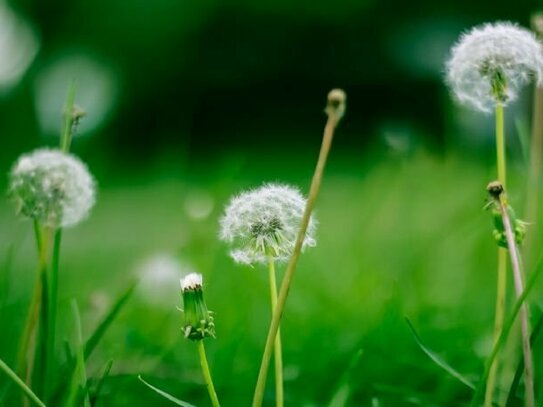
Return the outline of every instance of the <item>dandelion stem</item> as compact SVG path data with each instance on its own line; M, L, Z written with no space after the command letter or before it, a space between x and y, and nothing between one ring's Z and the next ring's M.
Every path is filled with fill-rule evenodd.
M38 256L38 273L27 316L20 343L20 347L18 353L17 369L21 377L23 377L27 385L30 385L31 381L34 360L36 341L35 343L36 327L40 311L40 305L42 301L43 289L43 275L46 271L47 263L47 236L42 229L38 221L33 222Z
M533 385L534 374L530 341L530 333L528 313L528 307L524 302L520 309L520 316L524 362L525 396L525 403L526 407L535 407L534 384ZM500 201L500 210L503 221L505 233L509 250L513 273L515 289L517 298L521 296L524 290L523 285L521 267L519 255L515 241L514 234L506 205L502 198Z
M63 152L67 153L70 149L73 132L74 113L75 91L75 84L76 83L72 82L69 88L66 103L64 115L64 123L60 139L60 148Z
M252 406L259 407L262 405L265 387L266 379L274 343L278 333L280 321L296 268L297 263L300 256L303 243L315 202L319 192L325 166L333 138L335 130L344 112L345 106L345 94L339 90L332 90L328 96L328 104L326 110L328 118L324 131L323 139L319 156L313 177L308 198L293 251L288 263L283 281L281 285L278 297L277 306L275 307L267 337L255 389Z
M507 252L505 248L498 247L497 284L497 289L495 311L495 318L493 338L495 344L502 330L505 316L505 304L507 283ZM504 109L503 104L497 102L495 110L497 169L499 181L505 189L506 180L506 167L505 148L504 125ZM484 406L488 407L492 406L493 400L493 396L498 366L498 360L496 359L491 366L487 379Z
M498 180L506 189L506 166L505 147L504 124L504 107L502 103L497 103L495 111L496 121L496 142L497 162Z
M274 349L275 367L275 375L276 397L276 406L281 407L284 405L283 373L283 366L282 349L280 329L279 327L275 341ZM277 305L277 288L276 279L275 262L272 256L268 256L269 274L272 317Z
M534 270L529 277L525 288L520 296L516 300L513 305L511 312L504 321L503 329L494 345L490 354L485 364L485 367L478 384L477 389L470 404L471 407L476 407L480 405L478 402L483 391L483 384L488 377L491 365L497 356L500 350L504 345L519 312L526 299L534 287L540 274L543 272L543 256L540 257Z
M212 378L207 360L204 344L204 340L198 340L197 343L200 360L201 365L204 378L213 407L221 407L213 384Z
M58 279L60 251L62 231L59 227L56 231L54 235L52 262L51 272L49 280L49 322L47 341L47 355L45 369L45 400L48 401L51 380L54 375L54 357L56 334L56 329L58 289Z

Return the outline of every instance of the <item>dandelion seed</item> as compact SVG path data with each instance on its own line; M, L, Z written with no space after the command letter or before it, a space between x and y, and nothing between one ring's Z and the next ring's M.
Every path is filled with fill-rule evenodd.
M543 48L532 33L512 23L506 22L477 26L464 34L453 48L447 66L447 80L458 101L480 111L489 112L498 104L505 105L511 101L515 100L521 87L533 79L539 84L543 82Z
M95 202L95 183L85 164L73 155L64 153L59 150L45 149L40 149L21 156L11 170L8 194L12 197L15 203L17 212L24 216L38 221L47 227L67 227L74 226L87 217Z
M259 188L243 193L233 198L228 205L220 222L220 239L233 245L229 255L237 262L243 264L266 263L270 257L277 261L286 261L292 252L305 207L306 200L297 189L286 185L267 184ZM312 216L302 247L312 247L316 245L315 237L316 223Z
M201 274L195 273L191 273L180 280L182 292L183 302L184 323L183 330L185 338L198 341L208 337L215 337L215 330L214 319L211 312L208 310L204 300L202 287L203 279Z

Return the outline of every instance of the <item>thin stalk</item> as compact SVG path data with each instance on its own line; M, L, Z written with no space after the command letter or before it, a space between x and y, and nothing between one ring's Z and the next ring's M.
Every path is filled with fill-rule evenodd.
M507 272L507 250L500 247L498 249L498 261L497 284L497 290L495 310L495 321L493 337L494 344L496 342L503 328L503 324L505 315L505 308ZM486 386L484 407L490 407L493 405L493 395L495 386L498 363L496 359L491 367L488 377Z
M520 316L524 362L525 396L525 403L526 407L535 407L534 384L534 373L530 340L530 331L527 304L523 303L520 310ZM509 250L514 280L515 290L518 299L521 295L524 290L522 278L521 265L513 231L507 209L502 199L500 199L500 209L502 217Z
M283 372L282 347L280 329L278 329L274 347L275 375L276 397L276 407L282 407L284 404ZM275 262L272 256L268 256L270 292L272 316L277 304L277 288L276 279Z
M17 370L22 377L24 377L26 383L30 384L32 373L33 363L35 350L32 345L35 341L36 327L40 311L40 305L42 301L42 276L46 269L47 265L47 248L46 235L42 229L38 221L35 220L33 224L38 255L38 273L27 316L20 343L20 347L18 352L17 365Z
M504 123L504 108L502 104L498 103L495 108L496 130L496 143L497 163L498 181L500 181L505 189L506 187L506 167L505 146Z
M499 352L504 345L518 314L526 299L534 287L540 274L543 272L543 257L541 255L534 270L530 275L527 281L526 287L520 296L516 300L513 306L510 314L506 319L504 323L503 329L494 345L490 354L486 361L484 370L479 380L476 391L470 405L472 407L480 406L479 400L483 392L485 382L488 377L489 372L492 365Z
M74 114L75 92L75 85L72 81L69 88L66 103L64 115L64 121L61 135L60 140L60 149L65 153L69 152L72 138L73 134Z
M506 249L498 247L498 253L497 276L497 289L495 309L495 318L493 338L493 342L496 343L503 328L503 324L505 316L505 305L507 286L507 256ZM504 123L504 106L497 102L495 110L496 151L498 180L505 189L506 181L506 167L505 146ZM484 404L485 407L490 407L493 403L493 396L498 366L498 360L496 359L491 366L487 379Z
M301 253L302 246L315 202L319 192L325 166L332 142L335 130L345 110L345 95L343 91L337 90L332 90L328 96L328 104L325 112L329 115L324 131L323 139L317 163L311 184L310 190L300 227L292 254L289 260L283 280L280 289L277 303L272 318L265 345L254 394L252 407L261 407L265 388L266 379L274 343L277 336L283 311L296 268L297 263Z
M57 229L55 232L54 237L52 261L52 265L48 283L49 289L49 304L48 308L49 313L47 334L47 346L45 370L45 394L44 399L48 402L50 394L50 384L55 373L54 368L54 355L56 335L56 323L58 306L58 280L60 252L62 233L62 229Z
M10 379L13 382L19 387L28 398L30 400L36 405L41 407L45 407L45 405L36 395L24 382L4 361L0 359L0 368Z
M201 366L204 378L213 407L221 407L213 384L212 378L207 360L204 344L204 340L198 340L197 343L200 361Z

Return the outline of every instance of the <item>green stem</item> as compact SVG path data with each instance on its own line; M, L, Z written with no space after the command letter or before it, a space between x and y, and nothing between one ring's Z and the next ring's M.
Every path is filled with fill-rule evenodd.
M498 180L503 186L506 190L506 164L505 147L504 124L504 108L502 104L498 103L495 110L496 122L496 141L497 163Z
M64 120L63 127L60 140L60 147L63 152L68 153L70 149L71 142L73 134L73 114L75 98L75 84L76 83L72 82L69 88L66 103L64 115Z
M33 224L38 255L38 273L28 312L20 343L20 347L18 352L17 365L17 370L26 383L30 385L31 381L35 351L35 343L36 327L40 313L40 304L42 303L43 285L43 275L46 271L47 263L47 237L36 219Z
M275 374L276 396L276 407L282 407L284 404L283 372L283 366L282 349L280 329L278 329L274 347ZM276 279L275 262L272 256L268 256L269 274L270 291L272 315L277 305L277 286Z
M41 407L45 407L45 405L36 395L12 369L0 358L0 368L24 393L34 404Z
M62 234L62 229L57 229L54 236L52 266L49 278L49 295L48 316L47 345L45 371L45 400L48 401L50 393L50 384L55 373L54 370L54 357L56 334L56 324L58 305L58 280L60 253Z
M478 384L477 389L470 405L472 407L476 407L484 389L484 384L487 378L494 360L505 343L512 327L521 308L529 294L534 287L539 275L543 270L543 257L540 257L534 272L531 273L525 288L522 293L517 299L514 304L510 315L505 319L503 329L500 334L497 341L494 344L491 352L486 362L485 367Z
M197 343L200 361L201 366L204 378L213 407L220 407L220 405L213 383L207 359L204 345L203 340L198 340Z
M494 345L496 343L503 328L503 324L505 316L506 285L507 265L507 253L506 249L498 247L498 254L497 277L497 289L495 309L495 320L493 338ZM504 106L497 102L495 110L497 169L498 179L505 189L506 183L506 166L505 147L504 124ZM491 366L487 379L484 404L485 407L490 407L493 403L493 396L495 385L498 366L498 359Z
M530 330L527 304L523 303L520 309L520 316L522 340L522 345L524 361L525 397L525 403L526 407L535 407L534 384L534 375L531 346L530 343ZM504 202L500 200L500 208L509 250L513 273L515 289L517 297L521 296L524 290L523 285L520 259L515 240L514 234L509 216Z
M253 398L252 407L260 407L262 404L265 388L266 379L274 343L279 330L280 321L299 258L314 205L319 192L325 166L332 142L335 129L343 114L345 106L344 99L339 106L333 103L329 96L328 105L326 111L328 118L324 131L323 139L319 156L313 177L308 198L293 251L288 263L284 278L281 285L276 306L273 314L266 341Z
M503 328L503 324L505 315L506 281L507 269L506 265L507 259L507 250L500 247L498 250L498 261L497 284L497 291L495 311L495 321L493 337L493 342L496 343ZM484 407L490 407L493 405L493 396L495 385L498 364L495 360L489 372L486 387Z

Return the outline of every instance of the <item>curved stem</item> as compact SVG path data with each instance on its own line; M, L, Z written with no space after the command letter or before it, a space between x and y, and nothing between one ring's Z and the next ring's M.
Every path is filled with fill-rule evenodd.
M333 106L329 106L326 111L328 115L328 119L325 126L323 139L319 156L313 177L308 198L293 251L288 263L278 296L277 306L274 311L267 337L258 376L252 403L252 407L261 407L263 398L267 374L275 339L279 330L280 321L299 258L314 205L319 192L325 166L330 149L335 129L343 113L343 109L334 109ZM344 104L340 107L344 108Z
M543 256L540 257L534 270L529 277L525 288L520 296L518 297L513 305L510 315L505 319L503 329L499 336L498 340L494 344L491 352L485 364L484 370L481 376L475 393L470 404L470 407L476 407L480 405L479 400L483 392L485 382L488 376L492 364L501 349L504 345L519 312L522 306L535 285L539 276L543 271Z
M27 316L20 343L20 347L18 352L17 369L19 373L24 379L27 384L30 384L32 374L35 349L30 349L35 347L36 327L40 313L40 306L43 296L43 277L46 272L47 262L47 235L42 228L38 221L34 221L33 225L34 227L35 237L38 255L38 273Z
M204 345L203 340L198 340L197 343L200 360L201 365L204 378L213 407L220 407L220 405L213 383L207 359Z
M283 368L282 349L280 329L278 329L274 347L275 375L276 397L276 407L282 407L284 404L283 374ZM277 289L276 278L275 263L273 257L269 256L268 255L269 275L272 316L277 304Z
M24 382L14 371L10 369L8 365L2 360L0 358L0 369L13 381L34 404L41 407L45 407L45 405L36 395Z
M534 384L533 382L534 378L532 355L530 341L530 333L527 303L523 303L520 309L520 316L524 365L525 393L525 403L526 407L535 407ZM522 275L519 256L510 219L504 202L500 199L500 209L502 217L510 255L513 272L514 281L517 298L521 296L524 290L523 286Z

